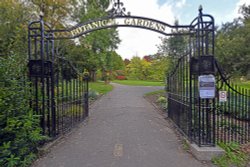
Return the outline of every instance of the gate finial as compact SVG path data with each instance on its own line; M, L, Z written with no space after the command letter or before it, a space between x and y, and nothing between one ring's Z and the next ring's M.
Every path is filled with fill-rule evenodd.
M113 4L113 6L109 13L111 16L121 16L130 15L130 13L129 11L126 15L125 11L126 13L126 8L124 7L124 3L119 0L115 0Z
M44 12L41 11L39 14L41 20L42 20L44 16Z
M202 14L203 8L201 4L199 7L199 13Z

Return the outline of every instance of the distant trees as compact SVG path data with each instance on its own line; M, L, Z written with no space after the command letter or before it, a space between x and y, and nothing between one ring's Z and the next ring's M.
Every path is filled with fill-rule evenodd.
M158 45L158 54L154 55L153 58L154 70L155 68L156 73L154 73L154 77L152 78L157 78L161 79L161 80L165 78L168 72L170 72L173 67L174 69L174 66L176 62L176 60L185 54L187 50L188 40L187 36L177 35L172 35L174 36L164 37L166 38L161 38L161 43L162 44ZM172 33L183 33L183 30L179 30L178 28L172 30ZM175 25L179 25L178 20L176 20L175 23Z
M187 50L188 38L184 36L176 35L177 36L173 36L162 38L161 39L161 43L158 47L158 53L153 55L148 56L144 56L141 60L139 57L133 57L130 61L130 63L126 66L128 77L128 78L133 79L148 80L163 81L168 73L174 65L176 60L185 54L186 50ZM175 29L171 31L174 33L183 32L179 29ZM178 21L175 21L175 25L178 25ZM128 63L128 61L125 62Z
M141 57L135 56L130 60L130 63L126 66L128 77L129 79L136 80L147 80L149 76L150 72L150 68L151 62L148 62L144 59L139 58Z
M188 37L181 35L173 35L173 36L162 38L161 39L162 43L158 46L158 52L162 54L160 55L164 55L170 57L174 59L177 59L182 56L186 52L187 48L188 41ZM183 33L183 30L180 30L177 28L170 31L173 33ZM177 26L179 25L178 20L176 20L174 24Z
M230 75L236 77L242 76L246 76L249 80L250 78L250 23L250 4L249 6L243 5L240 10L243 16L243 18L236 18L233 22L229 22L224 24L217 30L216 35L216 51L215 49L216 54L215 56L218 60L225 71Z
M134 56L129 62L127 59L128 64L126 66L127 79L138 80L144 80L163 81L165 78L166 72L169 67L169 61L164 57L160 56L157 54L155 55L144 56L143 58L136 56Z

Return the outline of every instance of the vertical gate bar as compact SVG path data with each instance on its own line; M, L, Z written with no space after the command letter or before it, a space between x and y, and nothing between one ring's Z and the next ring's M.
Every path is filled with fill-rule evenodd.
M74 124L73 117L73 92L72 87L73 89L72 85L73 86L72 80L74 79L70 78L69 85L70 85L69 92L70 90L69 95L70 98L68 99L70 99L69 104L70 108L69 106L70 110L69 108L71 123L71 129L73 126L73 122Z
M204 107L208 107L206 105L206 100L201 99L200 102L201 100L201 105L202 121L202 134L201 132L202 138L202 144L204 144L206 140L207 136L206 128L208 121L207 123L205 117L207 114L207 108ZM201 27L200 26L201 30L201 35L200 33L201 40L199 44L201 47L201 52L200 56L204 56L204 27L203 18L202 14L200 18L201 20L201 25L200 23ZM200 70L199 76L200 75L202 71ZM198 65L201 66L201 64Z
M250 138L249 128L250 124L250 109L249 104L250 106L250 100L249 96L250 96L249 92L250 90L246 89L245 92L246 90L246 96L247 94L246 101L246 109L248 121L246 123L247 128L246 129L247 139L249 142Z
M198 128L199 126L198 131L198 145L201 146L201 127L202 129L201 125L202 127L201 122L201 111L200 109L201 105L200 98L199 96L197 97L198 103ZM200 20L201 14L200 12L200 16L198 20L198 39L197 39L198 41L197 46L198 44L197 48L198 46L198 57L200 57L200 51L201 53L200 48ZM200 59L198 59L199 63L198 72L199 70L198 74L200 75ZM198 78L195 78L195 82L197 79ZM196 86L195 88L197 88Z
M75 123L77 119L77 109L76 104L77 106L76 101L76 96L75 98L76 93L75 95L76 91L75 93L76 87L76 82L75 84L76 79L73 79L73 113L74 119L73 119Z
M231 106L233 98L233 94L230 90L229 88L228 88L230 100L229 101L229 108L228 112L229 110L228 114L229 112L228 117L228 124L229 122L228 129L229 132L228 137L228 141L231 142L231 135L232 137L231 132L232 119L231 118L233 113L232 110L232 106ZM230 81L229 82L230 84Z
M88 96L89 84L88 86L89 82L88 84L89 80L89 77L87 76L85 76L84 80L85 78L85 85L84 83L85 88L84 93L85 91L84 96L84 101L85 105L84 103L85 109L85 114L86 112L85 117L87 117L89 116L89 106L88 102L89 104L88 100Z
M240 137L241 135L240 141L241 139L241 143L243 143L243 140L244 136L243 138L244 134L243 136L244 132L243 130L244 126L244 120L245 122L244 116L245 118L244 113L244 105L245 107L244 100L244 96L242 95L240 95L241 98L240 102L241 110L240 108L241 114L240 113L241 120L240 121L241 125L241 129L239 130L241 130ZM241 93L244 94L244 88L241 88Z
M237 117L237 111L238 107L237 109L238 103L237 105L238 99L238 93L234 92L235 93L234 108L234 119L233 117L234 121L234 130L235 128L234 132L235 130L234 135L234 141L237 141L237 122L238 124ZM235 85L235 89L237 92L238 89L237 85Z
M52 77L47 75L49 74L46 74L45 79L45 85L46 89L45 87L46 91L45 93L46 99L46 109L47 115L46 113L47 119L47 123L48 135L51 136L51 116L50 111L51 113L50 106L51 108L50 103L50 77ZM45 60L49 60L49 47L48 49L49 45L47 38L44 43L45 43ZM45 72L49 69L45 70L44 68L44 72ZM47 66L46 68L48 68Z
M245 138L244 142L245 144L248 140L247 126L247 122L249 122L249 119L247 107L248 100L247 102L247 89L244 88L244 92L243 90L245 96L246 95L245 97L244 95L244 110L245 114L244 114L246 118L246 121L244 122L245 126L243 127L245 127L244 130L245 128L244 132Z
M216 144L216 140L215 137L216 139L216 135L215 133L216 129L214 128L216 128L216 124L215 121L216 117L215 113L216 115L215 111L216 113L215 99L213 99L213 105L212 103L213 111L212 110L213 118L213 126L212 124L213 130L213 140L214 138L213 142L214 146ZM215 32L214 19L215 18L211 17L212 21L212 56L214 56L214 52L215 46L214 48L215 40ZM215 64L215 63L216 62L212 63ZM215 72L215 69L214 70Z
M64 80L66 81L66 99L65 104L66 102L66 106L65 109L66 107L65 112L65 117L64 122L65 120L64 124L65 122L64 126L65 124L65 129L66 129L69 123L66 122L69 121L69 117L68 119L69 115L68 117L69 112L68 114L69 110L69 99L70 101L69 96L69 81L68 80Z
M62 87L62 93L61 91L62 96L61 96L62 98L61 107L62 105L61 110L61 125L62 131L63 133L64 125L65 110L67 106L65 105L66 101L66 95L65 91L66 93L65 81L63 80L62 71L62 67L61 70L58 75L61 74L60 83L61 81ZM59 62L60 64L60 61Z
M81 99L81 89L80 84L81 86L80 81L81 83L81 77L82 77L81 75L78 79L78 101L79 115L79 121L81 121L82 115Z
M76 107L76 121L77 123L79 118L79 114L78 101L78 87L77 89L78 84L77 84L79 76L77 76L77 78L75 80L75 101L76 105L75 103Z
M84 104L85 100L85 98L84 85L85 87L84 82L85 78L84 75L81 79L80 84L81 99L82 113L82 120L84 120L85 116L85 102Z
M38 92L39 91L38 84L38 80L39 82L38 76L35 76L35 110L37 115L41 115L42 114L40 110L39 109L38 105L39 101ZM38 54L37 47L38 49L37 45L38 41L37 39L37 35L36 33L34 40L34 53L36 61L37 59L37 52ZM42 128L42 123L40 119L40 124Z
M42 62L41 77L41 82L42 86L41 86L42 102L42 108L41 106L42 116L41 120L42 122L43 134L47 133L46 132L45 121L45 89L44 72L44 25L43 16L40 16L40 58Z
M241 91L240 92L240 87L237 86L237 90L239 93L237 93L237 101L238 99L237 104L237 130L238 128L237 133L237 137L238 135L237 141L241 142L240 141L240 136L241 138L240 134L241 122L241 118L240 113L241 115L241 110L240 105L241 107L240 99L241 101L241 95L239 94Z
M54 65L57 70L57 73L54 73L55 79L56 91L57 92L56 95L54 95L56 99L54 100L57 105L56 106L56 113L55 111L56 116L55 118L57 123L56 123L57 125L56 130L56 134L60 134L61 130L60 124L62 109L63 98L62 96L63 88L62 84L64 83L60 83L59 78L60 73L59 64L59 59L58 62L55 64ZM56 56L54 54L54 50L55 52L54 44L54 41L52 41L52 43L53 47L51 48L54 48L52 51L52 57ZM55 62L55 58L54 60L51 61Z
M189 131L188 136L190 140L191 144L193 142L192 133L192 121L193 123L192 118L192 102L191 97L192 97L190 89L191 89L191 83L192 85L191 78L191 64L190 66L192 55L192 35L193 34L189 35L189 63L188 61L186 70L188 75L187 76L187 80L186 84L187 88L186 91L188 92L187 94L187 98L189 98L189 101L187 103L189 106L189 111L188 109L189 115Z
M59 112L55 110L59 107L57 107L55 101L57 98L55 96L55 75L54 68L55 64L54 49L54 35L53 33L51 34L50 35L52 39L51 40L51 59L52 63L51 68L51 108L52 114L51 112L52 116L52 136L56 136L58 127L60 125L57 125L57 118L56 120L57 114L55 113ZM60 92L57 92L57 97L59 93ZM58 102L57 105L59 105ZM59 114L58 115L59 117Z

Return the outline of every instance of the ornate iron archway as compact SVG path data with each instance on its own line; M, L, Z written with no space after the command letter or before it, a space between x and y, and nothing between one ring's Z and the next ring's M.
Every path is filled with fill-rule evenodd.
M147 29L167 36L180 35L185 35L189 37L189 45L187 48L186 54L181 56L177 62L176 67L168 77L167 85L168 95L168 108L169 116L186 136L192 141L200 145L204 145L215 146L215 120L213 119L215 112L214 99L201 99L197 97L198 78L197 76L201 74L214 74L213 60L214 52L214 20L212 16L202 13L202 8L200 8L198 16L188 25L171 25L161 21L149 18L131 15L130 13L125 13L125 9L122 2L118 0L114 5L108 16L77 25L69 29L53 30L44 22L42 16L39 21L36 21L29 24L28 44L29 52L29 76L32 84L34 97L30 104L41 117L41 125L45 134L55 136L62 132L69 127L82 120L88 116L88 82L86 77L80 75L74 67L68 62L55 56L54 40L73 39L78 37L98 30L115 27L127 27ZM175 33L170 29L182 29L181 33ZM202 69L203 62L208 63L207 69Z

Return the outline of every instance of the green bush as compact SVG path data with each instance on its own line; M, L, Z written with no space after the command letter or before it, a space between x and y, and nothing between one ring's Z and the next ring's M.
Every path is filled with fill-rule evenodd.
M156 102L160 104L161 108L166 109L167 109L167 101L166 97L160 96L157 100Z
M97 99L100 94L96 91L95 90L91 90L90 88L89 93L89 97L92 101L93 100Z
M33 111L29 108L29 100L31 96L28 82L25 78L26 72L23 60L16 56L12 56L5 59L0 58L0 100L0 166L28 166L32 161L35 157L35 152L37 151L37 147L40 142L46 138L41 135L41 131L39 123L39 116L33 115Z

